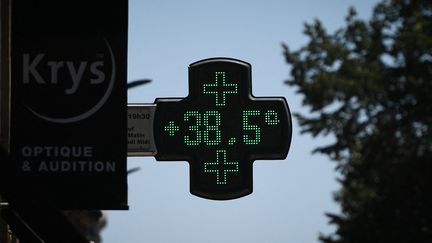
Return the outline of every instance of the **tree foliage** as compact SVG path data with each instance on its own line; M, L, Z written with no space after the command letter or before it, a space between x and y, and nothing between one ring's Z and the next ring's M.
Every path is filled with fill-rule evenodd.
M334 234L320 237L320 241L328 243L345 242L432 242L432 60L432 0L384 0L375 6L371 19L367 21L358 18L354 9L350 9L344 26L332 34L328 33L319 20L311 24L305 24L304 32L309 38L309 42L297 51L291 51L287 45L283 46L286 60L291 67L291 78L286 83L297 88L297 92L303 95L303 104L311 108L311 115L295 114L304 133L308 133L314 136L331 134L336 138L334 143L317 148L315 152L324 153L337 162L337 169L341 175L339 179L342 187L335 195L335 200L341 204L342 212L338 214L327 214L331 223L338 227Z

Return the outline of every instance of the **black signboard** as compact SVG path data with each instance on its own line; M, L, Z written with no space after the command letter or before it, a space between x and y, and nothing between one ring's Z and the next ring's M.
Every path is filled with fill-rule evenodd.
M195 62L189 66L189 95L183 99L173 98L156 99L155 126L154 132L157 149L156 159L161 161L186 160L190 163L190 193L204 198L222 200L238 198L252 193L252 169L254 161L260 159L282 159L286 158L290 145L292 132L291 125L291 117L287 103L284 97L256 97L252 96L251 66L248 62L230 58L212 58Z
M43 190L58 207L66 209L127 209L126 130L127 95L126 90L127 40L128 5L126 0L116 0L107 2L102 0L86 0L62 1L54 0L36 1L16 0L12 2L11 17L11 122L10 145L16 177Z

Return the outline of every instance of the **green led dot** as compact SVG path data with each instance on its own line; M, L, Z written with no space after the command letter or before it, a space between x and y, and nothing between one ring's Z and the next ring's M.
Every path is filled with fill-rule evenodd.
M265 114L265 122L269 125L277 125L281 122L280 121L278 117L278 113L276 111L272 110L268 110Z
M254 124L250 124L250 120L249 117L252 116L259 116L261 111L257 110L246 110L244 111L243 112L243 130L249 133L247 133L243 135L243 142L248 145L256 145L260 143L261 141L261 130L259 126ZM251 131L253 135L251 136L250 132L247 131Z
M236 83L226 83L226 73L224 72L215 72L214 75L214 83L207 83L203 84L203 94L210 94L215 95L215 105L218 106L225 106L226 104L226 95L229 94L237 94L238 92L238 84Z
M204 165L204 172L209 173L215 173L216 175L216 184L219 185L223 185L227 184L227 173L234 173L239 172L239 162L235 161L227 161L227 154L226 150L216 150L216 161L209 162L205 162Z
M229 139L228 144L229 145L234 145L235 141L236 143L236 139L237 138L233 137Z

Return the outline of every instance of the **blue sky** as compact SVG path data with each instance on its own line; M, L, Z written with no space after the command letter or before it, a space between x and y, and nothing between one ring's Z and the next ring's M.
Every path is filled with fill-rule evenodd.
M264 243L295 242L303 243L318 242L318 233L332 233L335 228L329 225L324 212L339 212L341 208L332 200L332 195L339 187L336 181L335 163L320 155L310 153L314 148L332 141L331 137L313 138L307 135L300 135L297 122L293 121L293 137L290 151L286 160L268 161L255 161L254 166L254 192L250 195L239 199L226 201L214 201L195 197L189 193L189 171L187 162L158 162L152 157L128 158L128 168L140 166L141 170L129 176L129 211L108 211L108 227L103 232L104 243L126 242L130 243L215 242L249 242ZM362 18L369 18L373 7L378 1L332 0L321 1L303 0L248 0L226 0L210 1L206 0L158 1L129 0L129 23L128 80L147 78L153 79L151 84L129 91L128 103L151 103L158 97L186 97L188 92L188 65L199 60L212 57L230 57L240 59L252 64L252 91L255 96L285 96L292 111L307 114L308 109L301 106L301 97L294 90L283 83L289 76L289 69L282 54L281 42L287 43L292 51L305 44L308 39L302 34L304 22L311 22L316 18L320 19L328 31L332 32L343 25L349 6L354 6Z

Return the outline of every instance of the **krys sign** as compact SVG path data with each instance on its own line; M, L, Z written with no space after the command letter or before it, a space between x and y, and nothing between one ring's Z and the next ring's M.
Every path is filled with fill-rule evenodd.
M35 48L41 52L30 51L22 54L22 76L18 79L23 81L21 82L26 94L23 98L23 102L27 109L36 116L44 120L55 123L72 123L77 122L92 116L102 108L110 97L114 86L116 75L116 61L110 44L107 40L103 38L87 41L86 46L79 46L80 40L68 39L54 41L46 39ZM47 96L51 99L41 99L41 96ZM65 44L59 47L58 42ZM40 48L42 43L46 48ZM64 48L64 46L69 46L74 48ZM55 101L55 109L52 108Z
M11 27L12 36L11 41L11 125L10 146L17 177L40 188L60 208L78 209L83 208L106 209L127 209L126 135L127 123L125 118L127 113L126 79L127 41L127 1L120 0L109 6L101 1L85 2L85 8L74 9L83 4L72 4L49 1L41 3L31 10L23 1L13 5ZM81 15L75 15L78 10Z

